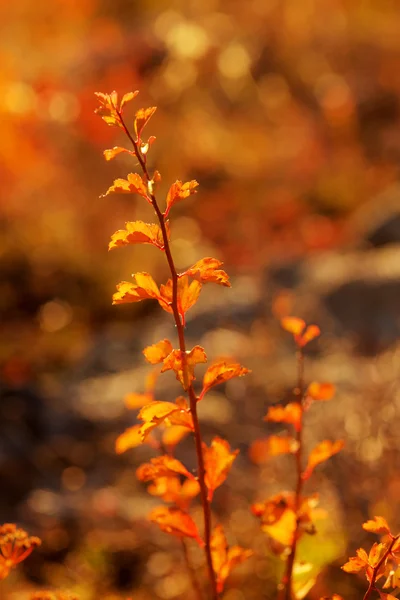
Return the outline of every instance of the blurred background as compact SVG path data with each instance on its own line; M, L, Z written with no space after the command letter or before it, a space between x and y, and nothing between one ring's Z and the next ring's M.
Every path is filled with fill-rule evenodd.
M324 439L346 439L346 449L318 469L307 489L320 492L320 503L330 516L321 519L320 534L302 544L301 559L316 564L317 585L306 598L313 600L333 590L350 599L365 590L365 581L339 571L348 554L374 539L361 530L363 520L380 513L397 529L399 521L400 462L398 424L400 399L397 382L400 365L400 198L399 173L400 13L394 0L59 0L35 3L19 0L0 4L2 27L0 89L1 134L0 155L0 522L15 521L43 539L43 545L2 586L3 598L24 599L31 588L56 587L73 590L84 600L115 600L133 595L136 600L188 598L191 592L179 544L144 519L156 502L135 479L135 468L153 455L146 447L115 456L115 437L136 419L123 405L124 394L144 391L149 369L140 349L174 333L170 317L152 302L111 307L115 284L138 270L151 272L160 284L168 275L163 254L148 246L106 252L110 235L128 220L153 218L141 197L118 195L99 198L116 177L124 177L136 167L123 155L107 164L101 152L126 140L94 114L96 92L141 90L138 98L125 109L130 123L137 108L158 105L147 132L157 136L148 161L162 173L161 196L176 179L200 181L199 193L172 209L173 253L181 270L204 256L219 257L232 277L232 290L206 285L199 303L188 313L188 343L202 343L210 359L229 353L254 372L248 377L219 388L200 406L205 441L221 434L242 451L227 482L215 495L215 515L226 525L230 541L255 548L255 557L229 578L225 600L272 598L280 565L248 506L293 485L292 460L280 457L255 466L247 453L252 441L282 429L262 422L269 404L290 400L295 378L294 342L279 327L279 318L292 313L321 326L323 337L309 345L306 378L332 382L338 387L335 401L313 407L308 416L306 442L309 448ZM157 382L156 397L170 401L179 391L174 377L167 373ZM189 439L178 453L193 468L196 462ZM193 563L200 569L203 558L193 550Z

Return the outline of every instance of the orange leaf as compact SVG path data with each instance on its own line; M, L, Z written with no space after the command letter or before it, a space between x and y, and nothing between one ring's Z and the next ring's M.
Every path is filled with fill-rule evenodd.
M388 544L382 543L374 543L370 551L368 558L368 562L370 567L375 568L388 550Z
M94 112L103 118L102 119L109 125L123 127L118 114L118 95L114 90L111 94L107 94L99 92L94 92L100 102L100 106Z
M147 361L152 364L156 364L164 361L164 360L173 350L171 342L167 338L157 343L147 347L143 350L143 354L144 354Z
M190 428L180 425L173 425L164 430L162 437L162 443L164 447L168 448L169 453L185 436L187 436L190 432Z
M212 441L210 447L207 447L204 443L203 448L205 471L205 480L208 490L208 498L211 502L214 490L220 486L226 479L234 461L239 452L239 449L232 452L229 443L225 440L216 436Z
M262 530L275 540L285 546L291 546L296 529L296 515L294 511L288 508L287 510L283 511L282 515L278 521L270 525L266 524L262 524Z
M244 549L239 546L234 546L228 549L227 541L222 526L219 525L214 528L211 539L211 550L213 567L217 577L217 592L222 593L224 587L225 581L234 567L250 557L254 553L250 550Z
M268 461L271 456L276 456L280 454L291 453L295 453L298 448L298 443L293 437L286 435L284 436L272 435L268 438L256 440L251 444L249 451L250 459L256 464L262 464Z
M309 342L316 337L320 335L320 331L319 327L315 325L311 325L304 331L306 324L304 320L296 317L284 317L281 321L282 327L287 331L293 334L296 344L301 348L305 346Z
M385 593L378 589L379 590L377 590L380 596L381 600L397 600L399 599L391 594L389 594Z
M167 216L172 206L178 202L197 192L195 188L199 185L197 181L193 180L182 184L182 181L177 180L170 188L167 195L165 216Z
M150 481L155 479L158 477L167 476L171 475L171 472L186 476L190 479L195 480L195 478L180 461L168 455L164 455L151 459L150 463L145 463L139 466L136 472L137 478L142 481Z
M128 149L121 147L116 146L111 149L107 149L103 151L104 156L107 161L109 161L119 154L125 152L131 155L134 155L134 152L128 150Z
M240 377L250 372L247 368L243 367L237 363L229 363L224 360L218 360L209 366L203 378L203 389L200 396L200 400L210 388L225 382L235 377Z
M135 393L130 393L125 396L124 401L127 408L133 410L140 408L145 405L153 401L153 395L150 393L145 393L141 394Z
M187 479L181 484L179 476L171 473L170 475L156 478L148 488L148 493L152 495L160 497L166 502L173 503L181 509L186 510L189 506L193 498L198 495L200 491L200 487L197 481L189 479Z
M267 414L264 418L265 421L278 422L283 422L293 424L296 430L298 430L300 426L302 414L302 408L299 402L293 402L295 403L290 403L285 406L279 405L269 407Z
M142 196L151 204L151 200L148 195L147 187L145 183L138 173L129 173L126 180L121 178L115 180L112 186L110 186L106 192L100 197L104 197L112 193L136 193Z
M143 129L147 123L156 111L158 107L150 107L145 109L143 108L139 109L135 115L134 126L135 131L138 140L140 140Z
M129 92L124 95L121 101L120 108L120 110L122 110L125 104L134 99L139 93L139 91L137 90L133 92Z
M299 345L304 346L315 338L319 336L321 332L319 327L316 325L309 325L306 330L301 337Z
M309 456L308 461L307 467L305 471L302 475L303 479L308 479L315 467L337 453L343 448L344 442L340 440L333 442L329 440L325 440L316 446L311 452Z
M177 295L178 311L183 319L185 314L196 302L199 296L202 285L197 281L193 281L189 284L187 275L178 279L178 293ZM171 305L173 296L172 292L173 288L171 279L169 279L166 284L160 286L160 292L162 300L160 303L163 309L170 313L173 312Z
M205 363L207 359L204 349L200 346L196 346L191 350L186 352L185 360L184 361L180 350L173 350L164 360L164 365L161 372L164 372L171 369L175 372L177 380L181 383L184 389L187 390L195 378L194 375L194 369L196 364Z
M207 257L197 262L185 272L180 275L188 275L202 282L212 282L223 285L227 287L232 287L229 281L229 277L225 271L220 269L223 263L215 258Z
M157 285L154 281L150 274L144 272L134 274L135 283L122 282L117 285L117 291L113 296L113 304L117 304L137 302L147 299L156 299L160 301L160 293Z
M152 522L157 523L161 530L167 533L180 537L187 537L195 539L202 548L205 544L200 537L196 524L188 514L177 508L170 508L162 506L154 509L150 514L149 518Z
M142 440L144 440L150 432L159 425L166 419L170 417L175 413L184 412L181 408L175 404L169 402L155 401L144 406L139 413L138 418L144 422L140 429L140 433L142 436Z
M119 435L116 441L115 449L117 454L122 454L127 450L138 446L142 444L143 440L140 432L140 428L139 424L129 428L126 431Z
M162 232L160 228L157 224L149 224L142 221L126 222L126 229L117 231L111 236L111 240L109 244L109 250L120 247L137 244L151 244L162 250L164 249L164 242Z
M281 326L287 331L291 333L296 336L300 335L304 329L306 325L305 321L299 318L295 317L285 317L281 319Z
M370 532L376 533L381 535L390 534L390 530L389 526L387 522L383 517L379 516L375 516L373 519L368 521L363 524L363 529Z
M279 521L285 511L289 509L293 510L295 505L295 500L293 492L282 492L265 501L265 502L253 504L251 508L254 515L261 518L262 523L266 525L271 525Z
M357 550L357 557L350 557L348 561L341 567L345 572L352 573L356 573L364 569L368 566L368 557L364 549L361 548Z
M307 395L313 399L313 400L320 401L330 400L334 396L335 392L335 386L330 383L324 383L312 382L308 387L307 391Z

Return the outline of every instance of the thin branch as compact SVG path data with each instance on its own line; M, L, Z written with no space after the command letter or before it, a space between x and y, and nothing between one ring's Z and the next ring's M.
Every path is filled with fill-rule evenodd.
M212 562L211 547L211 511L207 487L205 481L205 469L202 445L202 439L197 410L197 398L193 386L189 383L184 326L178 309L178 275L172 255L164 216L159 207L154 191L149 189L149 195L153 207L158 219L163 238L164 249L172 279L172 298L171 307L176 325L182 359L184 386L188 393L193 421L198 470L198 477L204 522L204 547L213 600L219 600L215 573ZM148 184L151 180L144 157L138 145L129 131L122 116L121 112L117 111L122 126L133 147L140 166Z
M292 586L293 570L295 561L299 531L300 520L299 517L299 512L304 481L302 475L303 471L302 466L303 442L303 423L304 409L303 402L305 389L304 380L304 353L300 346L297 350L297 386L295 392L299 404L301 408L300 419L296 437L297 445L297 449L295 454L296 466L296 480L294 509L296 517L296 524L288 557L286 562L285 571L280 586L280 591L278 596L278 600L291 600L292 596Z

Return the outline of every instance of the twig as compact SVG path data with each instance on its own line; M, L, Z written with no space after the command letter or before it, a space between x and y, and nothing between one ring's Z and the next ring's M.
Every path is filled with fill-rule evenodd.
M280 592L278 596L278 600L291 600L292 596L292 584L293 570L295 561L298 537L298 532L300 523L299 518L299 512L301 501L301 497L304 481L302 476L303 430L303 424L304 408L303 403L305 387L304 384L304 353L300 346L297 350L297 386L295 391L300 408L301 406L300 421L297 430L296 440L297 442L297 449L295 454L296 466L296 476L297 478L295 492L294 509L296 517L296 524L288 557L286 562L285 571L280 586Z

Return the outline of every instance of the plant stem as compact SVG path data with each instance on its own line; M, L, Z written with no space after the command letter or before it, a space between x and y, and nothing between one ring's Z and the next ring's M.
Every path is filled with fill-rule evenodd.
M149 189L149 196L160 225L163 238L164 249L171 275L172 283L172 299L171 306L177 330L182 361L184 383L184 387L187 391L189 399L194 428L194 434L198 468L198 481L200 488L200 493L203 512L204 526L204 547L213 600L219 600L215 573L212 562L211 547L211 511L207 487L205 481L205 470L200 426L197 413L197 397L192 386L189 382L187 364L186 345L184 327L179 311L178 302L178 275L172 255L164 216L159 207L154 192ZM121 113L117 111L123 128L133 147L143 173L148 184L151 180L145 160L138 145L127 128Z
M376 578L382 565L384 563L391 552L393 547L395 543L400 537L400 535L393 537L389 546L384 554L379 561L375 567L373 567L372 576L370 581L369 586L364 596L363 600L368 600L370 597L372 592L376 590L375 586Z
M303 423L304 409L303 405L304 391L304 353L300 346L297 350L297 386L295 392L297 400L301 407L300 420L296 433L297 449L295 454L296 466L296 482L294 504L294 509L296 517L296 524L291 545L286 563L284 575L281 582L278 600L291 600L292 596L292 584L293 570L295 561L300 521L299 518L299 512L301 501L301 497L304 481L302 476L303 430Z

